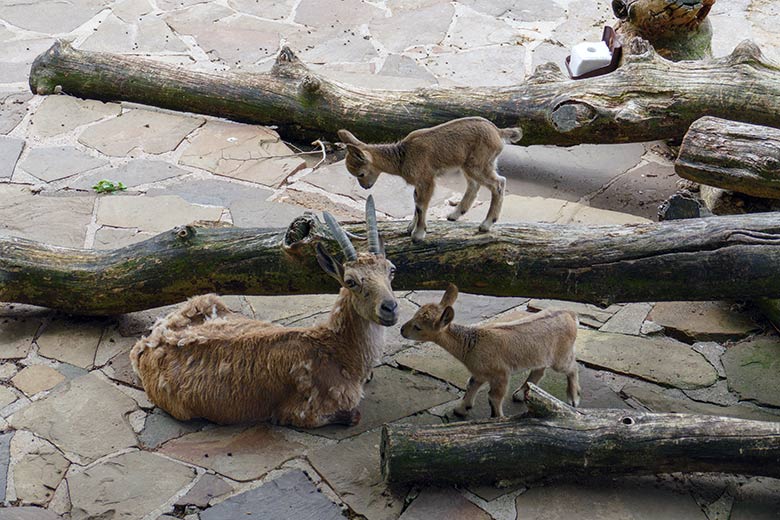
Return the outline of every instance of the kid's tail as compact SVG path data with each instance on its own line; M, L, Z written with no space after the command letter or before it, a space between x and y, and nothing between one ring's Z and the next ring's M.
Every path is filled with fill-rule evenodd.
M512 144L519 142L523 136L523 130L519 127L512 128L499 129L500 134L505 143Z

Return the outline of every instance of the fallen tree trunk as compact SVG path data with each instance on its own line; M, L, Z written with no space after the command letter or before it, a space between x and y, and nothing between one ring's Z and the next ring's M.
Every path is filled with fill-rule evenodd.
M705 117L698 120L690 127L683 140L678 157L675 163L675 170L679 176L699 183L735 191L756 197L780 199L780 130L772 128L731 121L710 117Z
M630 301L745 299L780 296L780 212L620 226L579 226L544 224L496 225L489 234L477 234L473 224L433 222L425 243L413 244L407 235L407 222L380 223L388 254L399 270L393 286L399 290L443 288L447 282L454 282L465 292L499 296L545 297L605 304ZM295 220L288 229L258 229L181 227L136 244L112 251L81 250L49 246L18 238L0 238L0 301L34 304L82 314L114 314L176 303L192 295L215 291L223 294L266 295L335 292L337 285L317 266L310 242L329 237L323 225L310 214ZM352 232L362 232L362 226L351 227Z
M534 385L528 394L530 414L510 419L431 426L392 424L383 426L380 451L382 475L390 483L491 484L495 485L524 484L555 480L571 480L622 475L646 475L677 472L717 472L780 477L780 423L746 420L714 416L646 413L637 411L608 409L577 410L556 399Z
M61 41L35 59L29 78L33 94L50 94L56 92L107 101L129 101L171 109L212 115L249 123L276 125L284 138L297 140L324 137L335 139L338 128L348 128L368 142L396 140L415 129L442 123L457 117L480 115L503 127L523 127L523 145L540 144L619 143L683 137L689 125L699 117L709 115L780 127L780 67L766 60L752 42L742 42L729 57L697 62L671 62L659 57L647 42L636 37L623 45L624 64L614 73L585 80L570 81L555 64L544 65L525 83L514 87L448 88L425 88L409 91L368 90L334 83L312 72L287 47L282 50L272 71L266 74L223 74L218 76L128 56L77 50Z

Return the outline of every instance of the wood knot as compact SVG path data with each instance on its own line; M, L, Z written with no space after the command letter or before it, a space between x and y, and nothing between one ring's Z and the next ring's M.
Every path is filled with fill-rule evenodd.
M590 124L596 119L597 113L593 107L586 103L574 100L568 100L555 105L551 115L551 122L559 132L565 133Z
M196 232L195 228L191 225L181 225L183 226L178 226L173 229L174 233L179 240L188 240L195 236Z
M759 47L755 43L750 40L744 40L738 44L732 52L728 59L728 62L733 65L759 62L762 59L763 55Z
M316 77L311 75L306 75L303 79L301 83L301 89L306 93L310 94L314 94L320 91L322 85L320 80Z
M298 61L297 57L290 47L284 46L280 51L278 57L277 55L276 64L281 65L287 63L293 63Z
M321 225L315 214L307 211L302 215L294 219L288 227L284 237L282 246L285 251L290 254L299 255L302 250L304 245L313 241L317 238L315 230Z

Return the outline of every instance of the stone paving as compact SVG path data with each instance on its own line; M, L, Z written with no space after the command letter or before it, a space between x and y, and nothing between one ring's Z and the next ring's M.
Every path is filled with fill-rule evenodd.
M338 151L322 160L318 151L282 141L273 129L122 103L104 103L65 96L33 97L25 87L31 61L57 38L69 39L78 48L137 55L204 71L267 72L283 42L291 46L314 70L332 79L364 87L399 89L441 85L509 85L524 81L537 65L553 60L561 65L571 43L596 38L612 17L608 1L412 0L68 0L0 0L0 232L62 246L113 250L197 219L246 227L283 227L303 211L328 209L341 219L360 219L366 194L347 173ZM236 519L241 518L508 519L759 519L779 518L780 481L766 478L688 474L538 487L386 488L379 473L379 428L394 421L434 424L456 420L452 413L469 374L435 344L413 345L394 327L387 332L385 355L367 387L359 426L302 431L266 425L221 427L202 421L177 422L149 401L129 366L128 350L166 308L101 319L86 319L23 305L0 304L0 503L0 519ZM726 302L637 303L607 307L524 298L493 298L463 294L456 305L457 321L509 320L553 306L577 310L582 323L578 343L584 406L725 415L759 420L780 421L780 338L749 306ZM668 145L656 143L570 147L507 147L498 164L509 186L501 220L596 224L654 221L657 204L678 188ZM723 1L712 11L715 55L725 55L743 38L753 38L770 58L780 61L780 42L776 37L777 2L770 0ZM325 318L334 295L296 297L227 297L230 307L249 316L289 325L309 324ZM382 176L373 191L382 218L408 218L413 212L411 189L396 178ZM432 202L431 218L442 218L465 185L459 176L443 177ZM440 292L399 293L402 321ZM541 386L559 397L565 396L565 377L550 373ZM124 183L126 191L97 195L91 187L102 179ZM467 220L481 221L489 198L483 189ZM477 419L490 415L484 390L471 415ZM507 413L523 412L524 404L507 403Z

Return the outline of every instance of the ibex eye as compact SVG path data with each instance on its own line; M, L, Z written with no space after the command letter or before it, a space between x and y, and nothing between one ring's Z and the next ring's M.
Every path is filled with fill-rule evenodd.
M392 267L389 271L389 274L392 278L396 273L396 268Z
M345 282L346 286L351 289L357 287L357 283L355 280L351 279L346 279Z
M415 324L413 327L414 330L417 331L421 331L421 327L420 326Z

